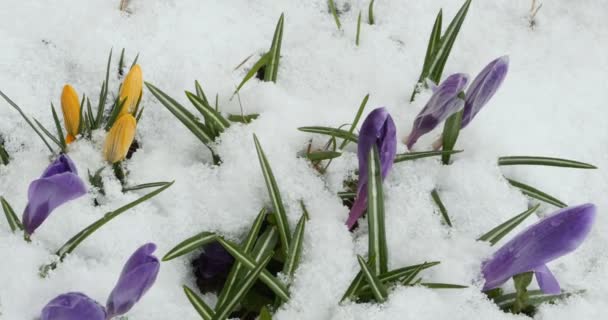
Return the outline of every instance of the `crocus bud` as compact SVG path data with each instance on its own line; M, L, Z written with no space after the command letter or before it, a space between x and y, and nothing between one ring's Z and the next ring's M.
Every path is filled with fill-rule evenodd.
M83 294L78 292L71 292L57 296L43 308L40 319L41 320L106 320L106 313L103 307L94 300Z
M61 101L62 111L64 119L64 123L67 133L65 140L68 144L74 141L78 133L79 128L80 124L80 105L77 93L73 87L67 84L63 88L61 97Z
M131 68L124 81L121 88L119 96L119 103L121 103L126 99L122 108L120 112L119 116L128 113L133 114L136 108L140 97L142 92L143 80L142 72L140 66L137 64Z
M408 137L406 143L410 150L421 136L431 131L438 125L451 115L463 108L464 104L464 100L459 96L466 86L468 81L468 75L460 73L449 75L439 86L434 89L434 92L430 99L415 119L412 130Z
M465 128L481 109L489 101L499 88L507 74L509 61L508 56L502 56L489 63L476 77L466 92L466 99L462 119L461 128Z
M213 242L204 246L203 251L193 262L192 264L198 288L204 293L216 291L222 288L227 278L234 261L234 259L230 253L221 245L217 242Z
M136 250L126 263L122 271L118 281L110 295L106 304L107 312L109 318L127 313L142 297L150 288L154 283L157 277L160 267L159 260L152 254L156 249L156 245L152 243L148 243Z
M560 287L558 282L546 266L547 263L571 252L580 246L590 231L596 214L596 207L592 204L585 204L562 209L543 219L520 233L495 252L492 258L482 264L482 272L485 279L484 291L500 286L513 276L525 272L534 271L538 283L542 291L548 294L560 294Z
M359 175L357 196L349 214L346 224L351 229L363 214L367 206L368 156L374 145L376 145L380 156L382 178L385 178L392 166L396 152L396 128L393 119L385 108L381 107L374 110L369 114L363 123L359 135L358 144Z
M126 156L133 141L135 136L136 122L135 118L130 114L124 114L118 118L108 133L106 139L104 146L104 158L111 163L116 163L123 160Z
M30 185L28 191L28 203L24 211L22 219L23 224L26 234L30 235L39 227L55 208L71 200L78 198L86 193L86 188L84 183L79 177L75 165L67 155L61 154L59 158L49 165L40 178L33 181Z

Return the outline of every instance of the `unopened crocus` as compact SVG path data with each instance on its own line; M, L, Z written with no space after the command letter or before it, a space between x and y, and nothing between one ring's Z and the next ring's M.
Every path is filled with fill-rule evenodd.
M461 128L465 128L476 115L488 102L496 92L502 83L508 71L509 60L508 56L502 56L489 63L475 78L466 92L466 96L462 119Z
M57 296L43 308L40 319L41 320L106 320L107 317L105 309L98 303L84 294L77 292L71 292Z
M498 250L491 259L483 263L482 272L485 279L484 291L493 289L501 285L517 274L533 271L539 286L544 293L551 294L560 294L560 287L558 282L545 264L573 251L580 246L590 231L596 214L596 208L592 203L562 209L536 223L517 235Z
M142 297L154 283L159 271L160 265L159 261L156 257L152 255L156 248L155 244L148 243L137 250L130 258L125 265L118 281L115 287L109 297L105 308L95 301L84 294L77 292L73 292L60 295L52 300L43 308L40 320L108 320L114 317L122 315L128 312Z
M362 124L358 140L358 148L359 176L357 192L357 196L351 209L346 223L349 229L353 228L357 221L363 214L367 207L368 160L368 156L374 145L378 148L382 177L385 178L392 166L396 152L396 128L393 119L385 108L381 107L374 110L369 114Z
M139 65L135 64L130 70L124 80L120 91L119 98L119 102L124 104L120 112L120 115L126 114L128 113L133 114L136 110L140 97L142 93L143 85L143 80L142 71Z
M156 249L156 244L149 243L139 248L128 260L123 269L118 281L110 295L106 304L108 317L111 317L124 314L132 308L150 288L156 280L160 267L159 260L152 254Z
M69 144L75 140L79 130L80 122L80 105L77 93L73 87L67 84L63 88L61 96L61 103L62 111L64 119L64 124L67 132L65 140Z
M222 288L227 278L234 261L234 259L230 253L221 245L217 242L213 242L204 246L203 251L192 263L198 288L204 293L216 291Z
M459 95L465 88L468 82L468 78L467 74L457 73L449 76L438 86L434 90L433 94L425 106L414 120L412 129L406 141L407 148L410 150L421 136L431 131L438 125L451 115L463 108L464 104L464 99Z
M113 164L121 161L125 158L134 139L136 126L136 119L130 114L124 114L117 119L108 133L105 141L103 153L105 160Z
M23 213L22 222L27 235L31 235L47 218L54 209L67 202L75 199L85 194L86 190L85 184L78 175L77 169L71 159L66 155L62 153L54 162L49 165L40 178L33 181L30 185L28 191L28 203Z

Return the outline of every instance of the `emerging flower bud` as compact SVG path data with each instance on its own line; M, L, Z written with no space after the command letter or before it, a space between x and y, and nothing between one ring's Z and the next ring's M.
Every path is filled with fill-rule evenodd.
M465 128L481 109L492 97L496 92L502 83L507 74L509 61L508 56L502 56L489 63L476 77L466 92L466 100L462 120L461 128Z
M222 288L229 274L231 268L234 262L234 259L231 254L227 252L225 248L217 242L213 242L204 246L203 251L192 263L198 288L204 293L218 291Z
M119 103L121 103L126 99L122 108L120 112L119 117L124 114L128 113L133 114L136 108L140 97L142 93L143 79L142 72L140 67L137 63L131 69L125 78L120 91L119 99Z
M103 307L94 300L83 294L78 292L71 292L57 296L57 297L52 300L43 308L40 320L107 320L106 313Z
M64 117L64 124L67 132L66 139L66 143L70 143L74 141L78 132L80 124L80 105L77 93L73 87L67 84L63 88L61 99L62 112Z
M124 114L118 118L108 133L106 139L104 146L104 158L109 162L113 164L123 160L126 156L133 141L135 136L136 122L135 118L130 114Z

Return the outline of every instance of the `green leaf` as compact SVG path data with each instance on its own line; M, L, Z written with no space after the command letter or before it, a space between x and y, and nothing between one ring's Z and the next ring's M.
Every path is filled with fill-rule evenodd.
M444 221L448 226L452 227L452 226L447 210L439 196L439 195L436 189L434 189L431 193L432 198L439 209Z
M454 284L440 283L419 283L419 285L429 288L434 289L461 289L468 288L468 286Z
M0 90L0 96L1 96L15 109L19 112L22 117L36 133L44 143L51 152L52 154L56 153L44 137L36 127L16 103L15 103L7 96Z
M563 299L567 298L575 294L580 294L584 292L584 290L579 291L575 292L562 292L561 294L553 295L549 295L544 293L540 290L529 290L527 303L532 306L537 306L543 303L548 302L552 302ZM503 310L510 310L515 302L516 293L509 293L511 294L506 294L493 299L496 304Z
M442 11L441 8L436 17L429 39L426 52L423 67L419 79L415 88L411 95L410 102L414 100L415 96L419 91L420 85L424 83L425 79L429 74L429 66L433 58L436 51L440 44L441 37L442 21Z
M223 288L218 297L217 305L219 306L224 303L226 298L234 289L245 273L245 269L241 262L237 260L233 265L224 284ZM245 240L241 245L244 253L250 253L254 247L260 230L267 216L267 209L262 208L255 220ZM260 243L265 243L264 238L260 237ZM267 244L267 247L271 250L273 246ZM266 252L266 249L260 248L260 251ZM261 244L260 247L264 247Z
M519 189L523 194L535 199L551 204L558 207L563 208L567 207L567 204L541 191L526 184L510 179L506 178L509 183L513 186Z
M388 295L386 288L381 282L376 275L373 269L368 266L363 257L357 255L358 261L361 268L363 274L368 283L377 302L382 303L387 299Z
M210 106L197 96L187 91L186 90L186 95L191 102L195 107L205 118L212 123L213 128L217 129L220 132L222 132L230 126L230 122L223 117L220 113L216 111Z
M359 46L360 33L361 23L361 12L360 10L357 21L356 38L356 46Z
M277 23L274 34L271 46L269 52L269 59L265 69L264 76L264 81L272 81L276 83L278 74L278 69L279 65L281 48L283 35L284 14L282 13Z
M117 97L110 112L110 114L107 120L105 128L106 131L109 131L117 119L127 100L127 96L121 101L120 102L118 97Z
M244 279L240 282L238 287L234 294L227 298L225 303L220 306L217 310L215 314L212 319L215 320L223 320L227 318L235 307L236 307L249 291L254 284L258 278L263 279L262 276L266 266L270 261L272 257L273 253L272 252L264 257L261 262L254 267L252 272Z
M528 156L505 156L499 158L498 165L502 166L517 165L535 165L546 166L563 167L583 169L596 169L598 168L590 164L585 163L572 160L557 158L546 157Z
M367 94L363 99L359 107L355 117L348 131L349 134L352 135L361 117L369 98L369 94ZM342 151L351 140L344 138L339 148Z
M113 211L107 213L100 219L90 225L78 233L66 242L61 248L56 251L56 254L62 262L66 255L70 253L83 241L89 236L101 227L116 217L128 210L148 200L162 192L171 186L175 182L171 182L166 184L162 187L143 196Z
M357 143L358 139L357 135L345 130L335 128L318 126L311 126L309 127L301 127L297 129L303 132L314 133L325 135L328 135L332 137L345 139Z
M270 56L269 53L263 54L260 58L254 65L247 73L239 85L238 85L233 94L237 94L246 82L256 75L257 72L263 67L267 65L270 60Z
M228 120L234 122L246 123L250 123L253 120L257 119L259 116L259 114L239 115L233 114L229 114L228 116Z
M332 0L328 0L328 5L331 13L334 19L338 29L341 29L341 25L334 1Z
M256 135L254 134L254 141L259 161L267 188L269 196L271 200L273 208L273 212L272 213L276 220L283 254L288 255L290 244L290 230L286 214L277 183L269 163Z
M401 279L401 284L407 286L407 285L411 285L414 281L416 277L423 269L423 265L419 265L416 269L411 272L406 276Z
M368 9L368 23L371 25L373 25L375 22L373 9L374 1L376 0L371 0Z
M176 101L167 95L162 91L151 84L146 82L145 84L152 94L180 121L202 142L206 145L214 140L209 136L207 132L202 128L202 124L196 120L193 114L181 105Z
M0 203L2 207L6 217L7 221L12 232L14 232L18 229L23 231L23 226L20 220L8 202L4 197L0 196Z
M10 161L10 157L4 146L3 142L0 137L0 163L4 165L8 165Z
M338 196L343 200L354 200L354 199L356 196L356 192L338 192Z
M215 314L211 307L210 307L192 290L187 286L183 284L183 289L185 294L192 305L201 317L202 319L207 320L211 320Z
M217 237L215 233L207 232L202 232L198 234L183 241L177 245L166 254L162 259L162 261L169 261L176 258L189 253L200 248L205 245L211 243L215 241Z
M525 272L513 276L514 287L516 291L515 300L511 309L514 314L520 313L526 309L528 305L528 292L527 288L531 283L533 278L534 272Z
M455 145L460 131L463 112L462 110L448 117L445 123L442 137L443 141L443 151L452 151ZM442 162L446 165L450 164L450 159L451 153L444 153L442 156Z
M465 18L471 2L471 0L466 0L465 2L451 22L442 37L430 63L428 69L428 74L423 77L423 79L428 77L436 83L439 83L445 65L449 56L451 50Z
M59 140L49 131L40 123L37 119L33 118L35 122L46 136L54 143L63 151L61 152L65 152L65 151Z
M477 239L479 241L486 241L491 243L491 245L495 245L499 241L516 227L520 224L539 208L539 203L533 207L523 212L499 225L486 233Z
M356 300L359 295L358 291L363 285L364 276L362 271L359 271L347 289L340 301L341 302L347 299L351 300L352 301L356 301ZM369 284L368 287L369 289Z
M405 161L409 161L424 158L436 156L442 156L448 154L454 154L462 152L462 150L447 150L445 151L441 150L436 151L432 151L412 152L408 152L400 154L397 154L394 160L394 163L402 162Z
M262 307L261 311L260 312L259 320L272 320L272 317L269 311L266 307Z
M388 271L388 252L386 240L384 214L384 200L382 184L381 168L378 150L375 145L368 155L368 174L369 178L368 185L368 207L367 211L368 215L369 231L369 256L374 257L374 263L372 267L374 274L381 274Z
M103 116L105 111L105 105L107 100L108 90L109 77L110 67L112 56L112 48L107 61L106 74L105 81L102 82L102 86L100 91L100 95L99 102L97 109L97 114L95 118L94 126L91 127L91 131L92 130L100 128L103 120Z
M54 107L52 103L51 102L51 107L52 113L56 128L58 137L59 138L60 146L64 151L66 150L67 146L66 142L64 138L64 133L61 126L58 116Z
M314 161L328 160L340 157L342 154L341 152L331 151L314 151L316 152L311 152L306 154L306 156L309 160Z
M219 237L218 236L217 240L235 259L239 261L248 269L253 270L256 266L255 261L250 255L246 254L234 244ZM267 270L263 270L260 276L260 280L266 284L276 295L284 301L288 301L289 297L288 291L282 283L275 277L270 274Z
M378 277L381 282L387 286L391 283L410 276L413 273L420 269L421 271L432 267L441 263L437 261L432 262L427 262L420 264L404 267L387 272L380 275ZM356 295L359 296L364 294L370 290L369 285L361 283L353 289Z
M293 235L292 240L288 254L284 265L283 272L286 275L291 278L294 274L297 267L300 261L301 254L304 237L304 231L307 218L306 212L301 217L297 224Z

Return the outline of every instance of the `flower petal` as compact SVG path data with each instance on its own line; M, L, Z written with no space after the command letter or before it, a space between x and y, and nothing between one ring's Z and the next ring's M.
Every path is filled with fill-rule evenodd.
M71 292L57 296L57 297L52 300L43 308L40 320L106 320L106 313L103 307L96 302L96 301L81 293L75 292Z
M546 294L557 294L561 293L561 289L559 284L557 280L545 264L541 266L534 269L536 279L541 290Z
M77 175L78 173L77 169L75 165L71 159L65 154L61 154L57 159L46 168L41 177L42 178L48 177L65 172L69 172Z

